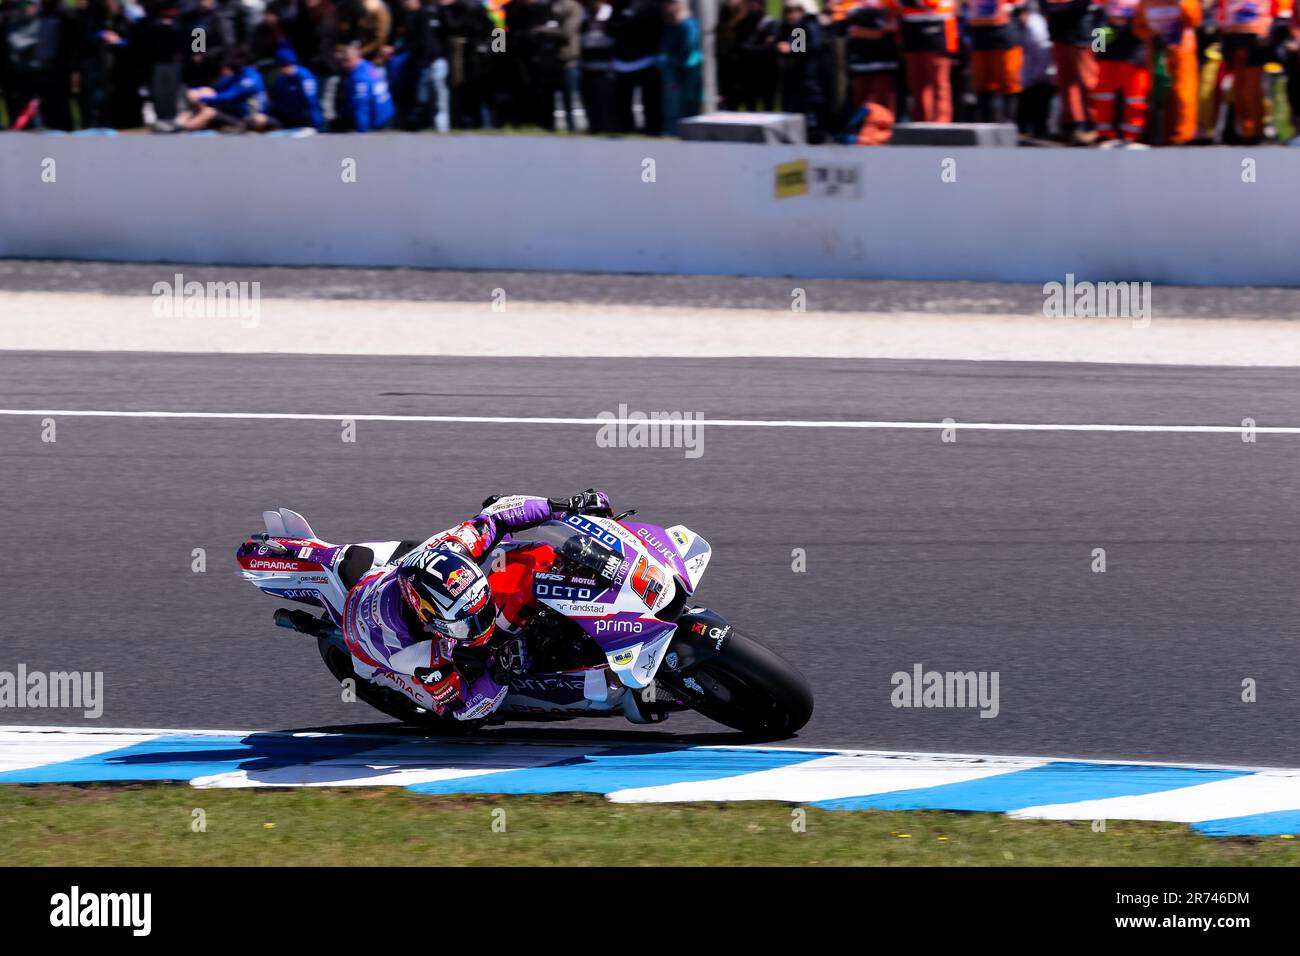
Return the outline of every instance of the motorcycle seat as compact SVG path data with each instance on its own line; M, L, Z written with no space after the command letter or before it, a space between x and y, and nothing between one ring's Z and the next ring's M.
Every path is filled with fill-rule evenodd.
M353 545L347 548L343 561L339 565L338 575L340 582L345 591L350 591L373 565L375 558L375 553L371 548L358 545Z

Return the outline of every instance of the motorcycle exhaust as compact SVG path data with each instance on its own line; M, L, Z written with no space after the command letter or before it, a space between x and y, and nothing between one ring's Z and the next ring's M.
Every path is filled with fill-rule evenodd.
M304 610L280 608L274 612L274 621L277 626L318 638L328 638L341 637L341 632L331 621L319 618Z

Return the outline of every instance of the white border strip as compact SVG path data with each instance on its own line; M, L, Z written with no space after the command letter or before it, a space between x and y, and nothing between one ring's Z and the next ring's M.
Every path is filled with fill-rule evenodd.
M1237 425L959 422L955 421L925 422L860 420L758 420L701 418L688 422L658 422L657 425L728 427L813 428L932 430L950 429L996 431L1240 434L1244 433L1300 435L1300 426L1255 426L1248 428ZM515 417L249 412L158 411L39 409L0 409L0 416L20 416L159 419L272 420L298 421L493 424L572 425L645 425L652 422L647 419L580 417Z

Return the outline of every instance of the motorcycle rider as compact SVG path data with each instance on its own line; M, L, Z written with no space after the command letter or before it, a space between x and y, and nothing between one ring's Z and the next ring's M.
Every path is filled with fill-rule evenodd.
M565 499L520 495L490 497L474 518L432 536L392 563L367 573L349 592L344 607L344 636L357 677L399 691L427 710L462 721L488 717L505 697L511 677L525 672L529 665L522 608L528 602L495 597L481 564L503 535L576 514L611 516L608 496L592 489Z

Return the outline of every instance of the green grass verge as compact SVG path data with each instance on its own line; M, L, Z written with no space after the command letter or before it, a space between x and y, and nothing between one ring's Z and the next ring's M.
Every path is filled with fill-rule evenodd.
M593 795L430 797L394 788L254 790L197 790L181 784L0 786L0 845L6 865L447 865L627 865L1300 865L1300 840L1277 838L1208 839L1180 825L1110 821L1101 833L1085 822L1015 821L1000 815L933 812L850 812L807 809L804 832L795 832L792 807L774 803L617 805ZM197 811L202 811L205 830L196 833Z

